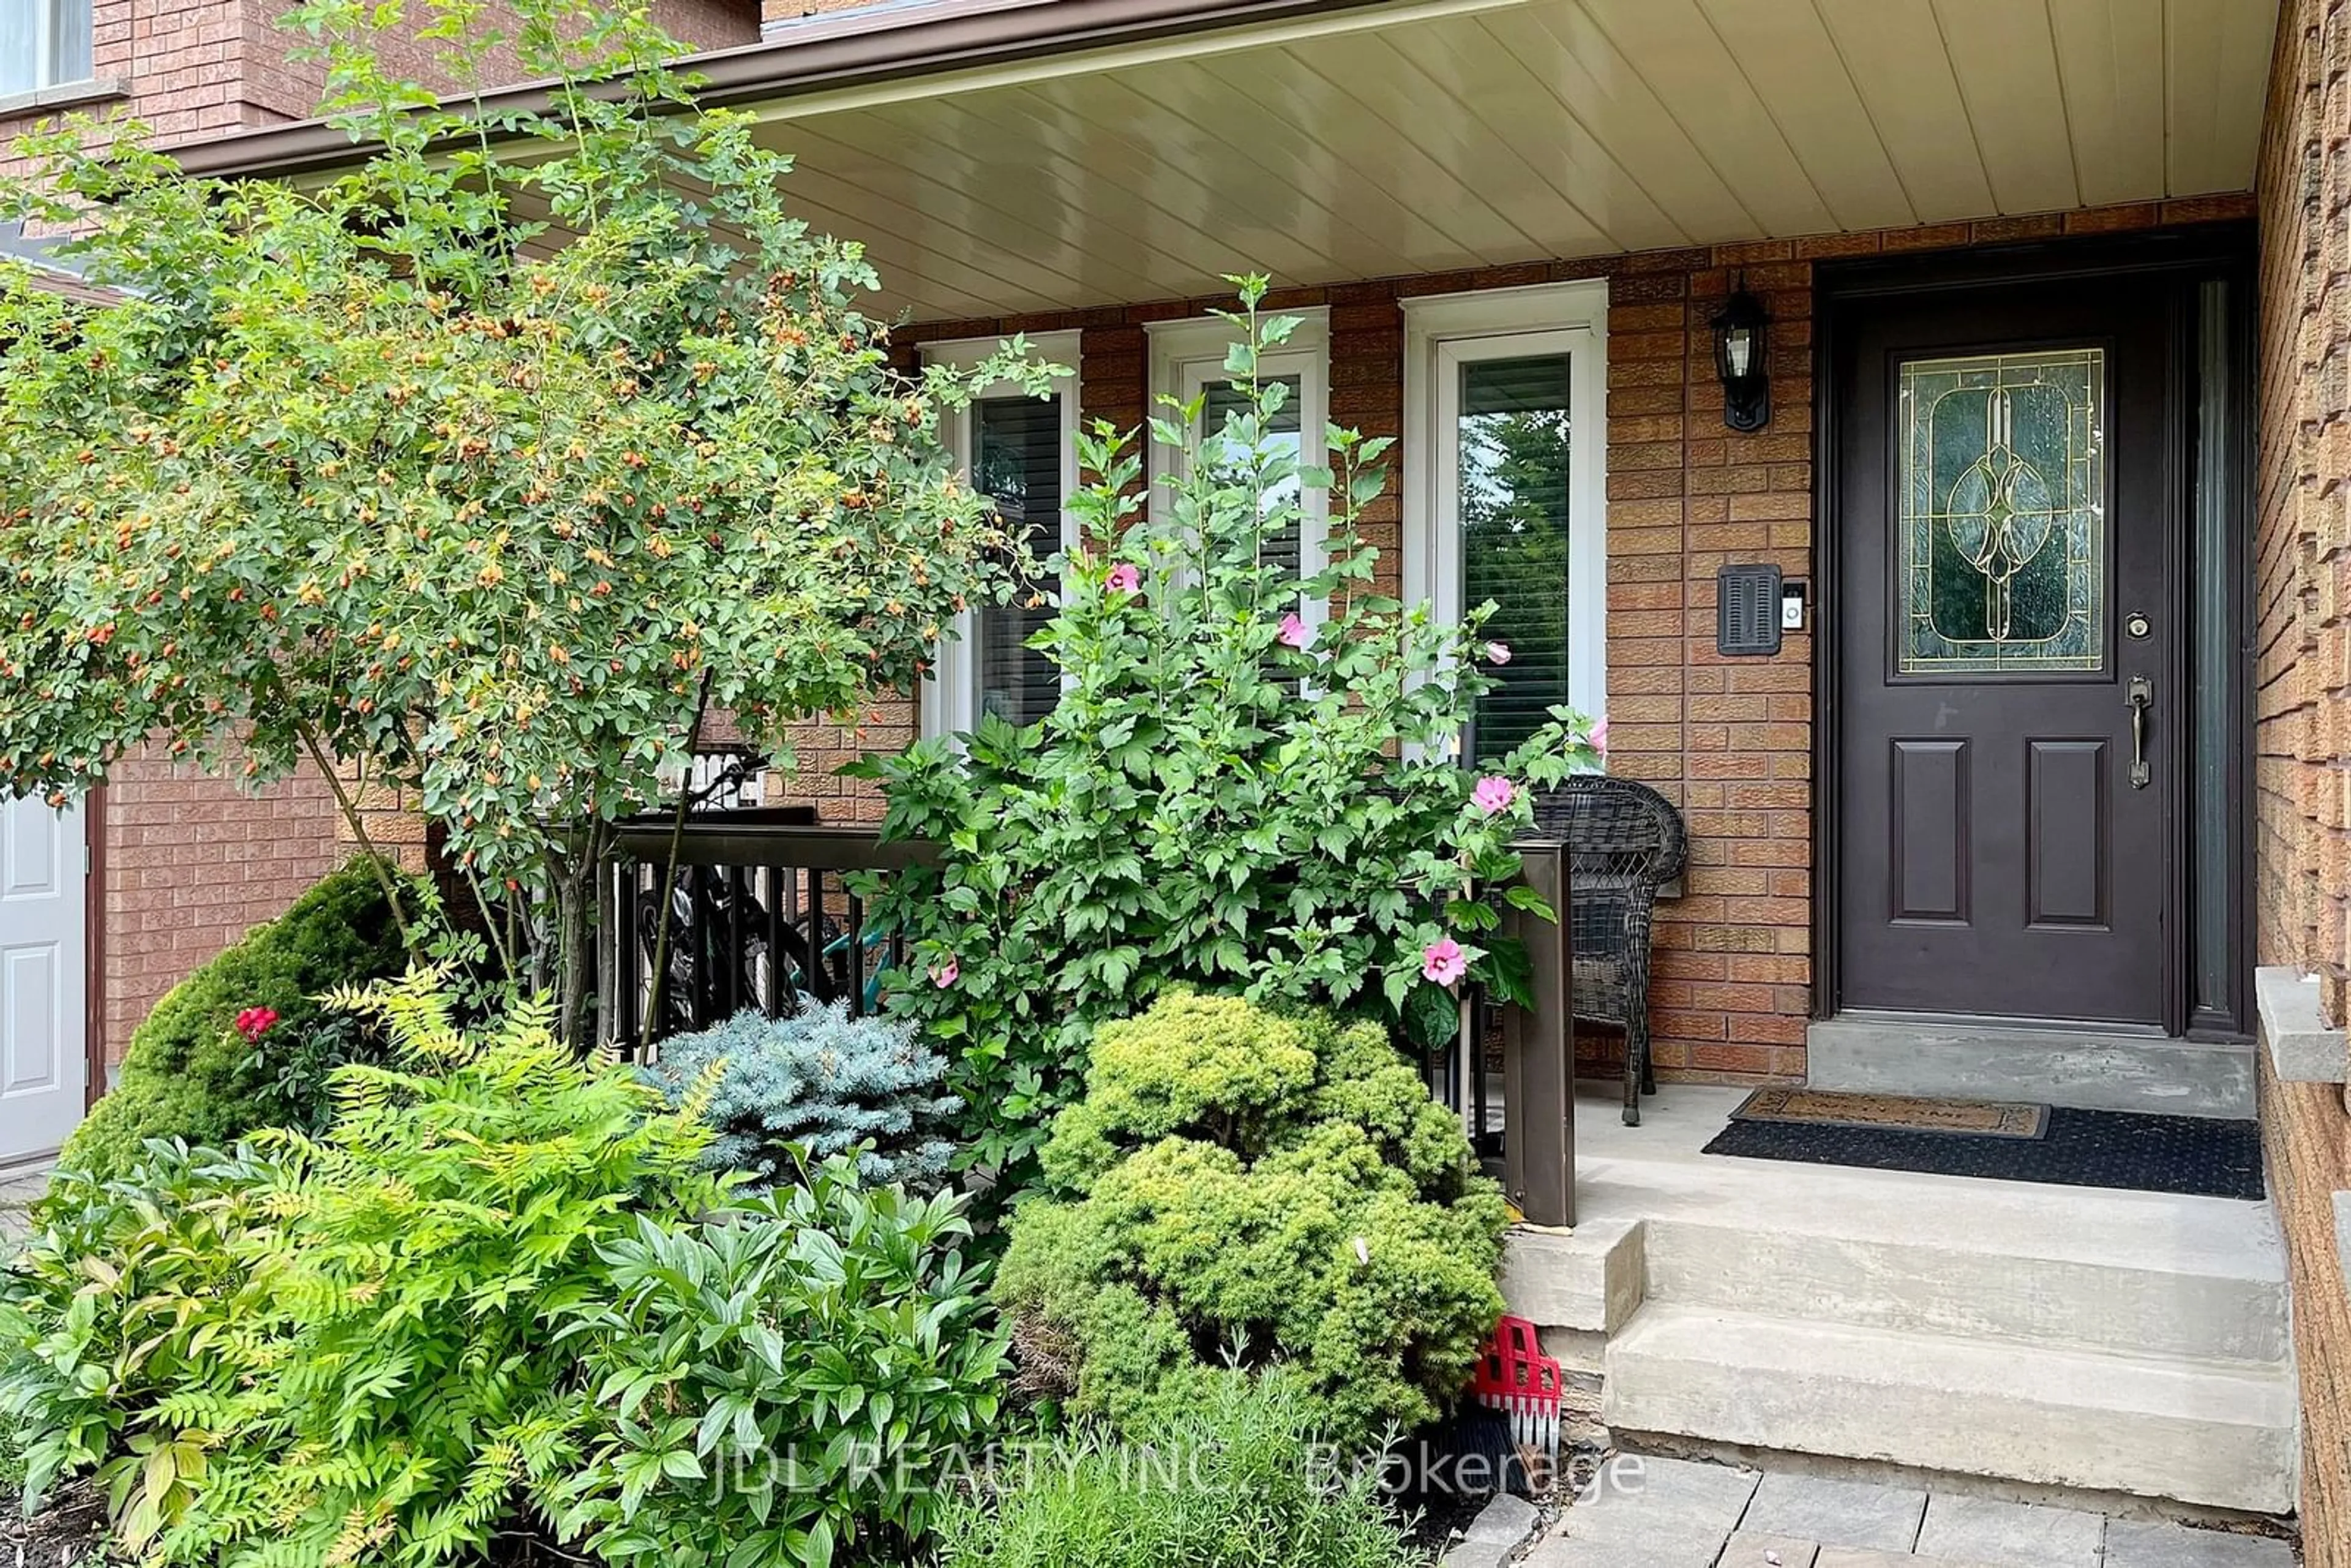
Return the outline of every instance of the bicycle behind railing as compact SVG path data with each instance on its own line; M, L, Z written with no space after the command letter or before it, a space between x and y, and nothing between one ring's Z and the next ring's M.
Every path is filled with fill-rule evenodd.
M779 1018L810 1006L844 1002L854 1017L879 1010L882 974L901 956L896 936L868 925L862 902L848 891L844 878L856 871L890 871L928 859L928 845L883 844L872 826L820 826L805 808L763 808L689 814L683 825L651 814L622 827L617 864L604 894L599 995L609 1045L626 1056L643 1056L666 1036L707 1027L748 1009ZM676 851L674 877L669 873L674 833Z

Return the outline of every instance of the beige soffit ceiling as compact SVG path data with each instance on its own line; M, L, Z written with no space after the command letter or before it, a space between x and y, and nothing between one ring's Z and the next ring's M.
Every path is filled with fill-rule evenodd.
M789 191L811 222L867 242L893 308L932 320L1159 299L1217 291L1219 274L1253 268L1311 283L1714 242L1885 227L2241 191L2252 185L2277 0L1418 0L1134 46L867 85L761 104L769 140L800 160Z

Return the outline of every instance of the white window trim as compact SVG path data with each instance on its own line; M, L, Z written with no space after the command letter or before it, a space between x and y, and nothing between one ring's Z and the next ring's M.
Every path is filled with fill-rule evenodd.
M1150 417L1170 417L1170 411L1157 401L1163 394L1186 403L1231 379L1224 367L1228 348L1242 340L1242 329L1215 316L1148 322ZM1285 343L1260 351L1258 372L1263 380L1295 375L1300 379L1301 465L1327 467L1330 390L1329 318L1327 308L1265 312L1266 316L1298 317L1299 324ZM1331 500L1327 490L1308 488L1303 493L1301 528L1301 571L1310 578L1325 567ZM1150 506L1155 516L1165 516L1172 503L1167 483L1184 459L1155 441L1149 443ZM1326 618L1327 605L1317 600L1305 604L1301 614L1310 626L1319 626Z
M976 655L977 610L968 610L954 618L950 634L941 640L919 695L920 732L925 738L947 737L971 731L978 718L978 669ZM1073 506L1079 484L1076 438L1080 422L1080 333L1066 331L1029 335L1027 340L1035 359L1069 367L1073 373L1055 382L1051 394L1060 411L1062 494L1061 548L1065 553L1077 548L1080 531ZM1004 338L985 338L933 342L921 345L922 362L967 370L980 364L1004 346ZM968 483L975 444L972 410L968 405L943 420L942 441L960 474ZM974 400L1018 394L1019 388L1013 382L994 382L977 390Z
M1460 366L1479 361L1565 351L1571 355L1571 464L1569 549L1569 702L1595 721L1605 715L1607 594L1605 439L1607 284L1604 278L1405 299L1405 379L1404 601L1408 604L1427 601L1440 623L1456 623L1463 614L1457 434Z

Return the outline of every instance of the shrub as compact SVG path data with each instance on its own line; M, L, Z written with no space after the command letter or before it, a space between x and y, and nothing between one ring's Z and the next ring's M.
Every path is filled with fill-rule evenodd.
M325 1010L319 998L334 987L364 983L397 973L405 960L400 933L380 883L369 866L355 861L329 874L275 920L256 927L166 993L132 1034L119 1082L65 1145L61 1165L102 1178L128 1174L149 1139L180 1140L193 1145L225 1146L257 1128L280 1125L316 1131L328 1115L327 1070L340 1061L379 1058L381 1046L354 1019ZM238 1013L255 1006L273 1009L278 1017L256 1040L249 1040L235 1028Z
M750 1010L711 1029L663 1041L655 1077L674 1104L694 1092L705 1095L701 1115L716 1134L708 1156L715 1166L746 1171L761 1186L789 1180L803 1158L854 1154L859 1173L869 1185L896 1184L934 1191L943 1180L955 1146L938 1133L957 1103L942 1091L946 1064L915 1041L908 1026L875 1019L852 1019L843 1002L774 1020Z
M1018 1322L1017 1347L1031 1390L1068 1396L1073 1408L1134 1429L1197 1400L1214 1375L1206 1357L1231 1345L1254 1361L1292 1361L1322 1426L1336 1441L1361 1447L1433 1418L1464 1385L1502 1306L1494 1281L1507 1211L1499 1188L1470 1170L1468 1143L1454 1115L1434 1103L1379 1027L1312 1012L1281 1016L1236 998L1176 995L1098 1032L1082 1098L1057 1119L1041 1159L1050 1194L1018 1207L994 1293Z
M1071 1092L1090 1030L1176 984L1242 991L1256 1000L1371 1008L1425 1043L1458 1026L1455 987L1466 975L1524 1001L1526 960L1481 892L1508 883L1520 864L1509 846L1531 812L1528 786L1554 782L1596 756L1575 716L1557 708L1480 779L1453 758L1507 651L1489 643L1480 605L1452 627L1377 593L1357 519L1385 485L1376 461L1388 444L1333 427L1328 439L1339 473L1301 467L1293 450L1265 435L1287 400L1286 382L1258 379L1259 355L1286 340L1297 319L1259 316L1264 279L1244 281L1229 365L1242 406L1203 437L1199 401L1151 425L1168 456L1168 505L1144 515L1135 442L1100 426L1078 441L1091 483L1071 504L1087 538L1117 541L1106 556L1076 551L1061 561L1058 610L1029 643L1058 667L1063 695L1050 714L1020 730L991 715L957 745L935 739L850 769L883 783L886 837L931 841L937 860L861 883L876 920L909 933L915 973L893 977L891 1005L952 1055L975 1158L1008 1166L1017 1186L1046 1122ZM1275 561L1274 542L1302 528L1308 496L1328 490L1327 566L1302 579ZM1547 914L1520 886L1511 901Z
M153 1144L130 1178L103 1183L68 1172L37 1211L37 1232L0 1278L0 1429L26 1443L33 1506L54 1479L99 1469L115 1493L117 1544L154 1563L217 1568L319 1568L357 1560L408 1568L478 1557L495 1532L539 1516L585 1538L608 1561L705 1561L776 1568L911 1544L935 1508L921 1464L991 1421L1007 1363L956 1247L967 1231L958 1199L862 1188L847 1158L816 1164L801 1184L741 1203L703 1166L708 1137L694 1094L674 1110L633 1069L584 1061L557 1040L541 1003L468 1036L457 1032L432 974L336 1001L369 1007L386 1020L398 1061L338 1070L333 1123L322 1136L269 1132L232 1155ZM748 1461L781 1447L798 1469L758 1473Z
M316 1567L357 1557L397 1564L434 1563L482 1547L519 1495L569 1469L582 1410L569 1358L549 1343L560 1317L611 1299L601 1250L632 1236L640 1215L680 1225L715 1205L723 1189L699 1168L706 1135L689 1114L672 1115L631 1069L587 1064L554 1039L544 1006L525 1008L475 1040L455 1031L431 975L415 975L374 995L401 1064L339 1069L332 1129L320 1139L277 1132L258 1141L266 1158L110 1187L94 1206L79 1183L44 1207L45 1239L14 1267L35 1282L78 1270L108 1286L38 1315L47 1383L10 1392L20 1420L72 1426L71 1466L109 1458L117 1478L121 1543L162 1562ZM149 1254L189 1282L159 1301L128 1284ZM115 1347L128 1343L146 1360L126 1367ZM168 1333L160 1353L141 1341L153 1332Z
M620 821L664 794L707 708L723 710L766 751L788 752L792 725L914 680L946 619L1008 591L1008 538L939 444L939 412L1001 374L1043 388L1042 369L1006 353L977 372L898 373L861 245L818 232L785 190L791 163L739 113L697 110L681 45L638 3L508 0L493 21L475 0L307 0L285 17L320 57L327 115L356 140L345 170L308 184L196 177L118 126L85 147L80 128L37 129L0 175L0 225L32 222L113 297L98 304L58 298L19 260L0 261L0 476L10 570L0 575L0 784L12 793L78 794L142 746L266 779L339 758L431 820L452 863L473 871L512 979L557 989L566 1037L582 1041L589 1017L590 926ZM483 110L479 89L545 78L546 107ZM443 105L413 76L462 82Z
M954 1244L969 1232L957 1198L860 1187L852 1163L840 1158L813 1167L804 1186L779 1187L688 1232L640 1220L634 1236L606 1249L615 1304L587 1322L584 1372L600 1396L588 1463L559 1486L561 1530L611 1562L728 1563L733 1568L796 1568L841 1557L904 1562L938 1506L937 1483L957 1446L982 1441L1008 1370L1003 1339L977 1328L983 1304Z
M998 1492L961 1501L943 1522L940 1568L1406 1568L1427 1561L1406 1544L1378 1498L1374 1476L1365 1468L1333 1469L1313 1424L1318 1405L1280 1374L1254 1380L1229 1371L1207 1377L1198 1405L1155 1424L1133 1446L1084 1437L1013 1469Z
M171 1453L174 1435L157 1406L173 1398L185 1417L198 1399L237 1397L204 1343L227 1331L250 1296L244 1238L258 1219L264 1169L248 1148L233 1155L159 1143L143 1153L134 1177L102 1180L68 1169L58 1171L35 1213L35 1227L0 1277L0 1427L25 1462L21 1479L26 1514L37 1513L56 1479L110 1463L110 1481L164 1453L156 1463L165 1484L145 1488L120 1517L125 1535L143 1541L186 1496Z

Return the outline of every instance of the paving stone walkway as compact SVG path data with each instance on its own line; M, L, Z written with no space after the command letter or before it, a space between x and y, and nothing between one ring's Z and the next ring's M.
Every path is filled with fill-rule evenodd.
M1526 1568L2294 1568L2296 1554L2282 1542L2174 1525L2110 1520L2100 1514L1889 1486L1740 1469L1675 1459L1620 1458L1611 1463L1524 1559Z
M48 1182L47 1170L44 1168L19 1171L0 1175L0 1239L16 1239L29 1230L28 1209L46 1191Z

